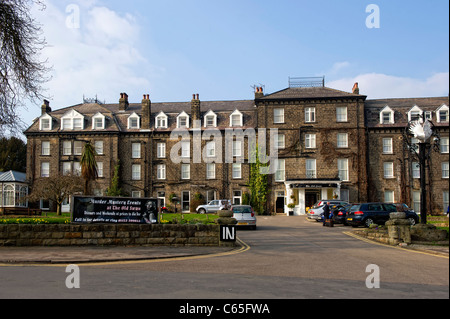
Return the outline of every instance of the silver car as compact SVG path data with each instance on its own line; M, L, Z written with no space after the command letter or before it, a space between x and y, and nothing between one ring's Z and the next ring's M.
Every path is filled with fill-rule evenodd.
M228 209L231 205L231 201L229 200L214 200L209 203L205 205L201 205L196 208L197 213L202 214L211 213L215 213L220 210L224 210Z
M257 220L256 215L253 210L251 206L247 205L232 205L231 209L233 213L233 219L234 217L237 221L237 226L240 227L249 227L254 230L256 230L257 226Z
M349 204L349 203L345 201L335 200L322 200L318 202L309 210L307 215L308 219L313 219L317 221L318 222L323 220L323 210L324 206L326 203L330 203L329 208L330 206L330 211L334 209L337 206L343 206Z

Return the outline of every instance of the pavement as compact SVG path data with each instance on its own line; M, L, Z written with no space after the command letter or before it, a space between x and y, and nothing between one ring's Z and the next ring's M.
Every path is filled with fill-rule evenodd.
M179 258L189 258L225 254L242 249L241 246L237 247L169 247L165 246L151 247L138 247L134 246L130 247L99 247L89 246L87 247L0 247L0 264L6 265L23 264L69 264L100 263L117 262L151 260L163 260Z

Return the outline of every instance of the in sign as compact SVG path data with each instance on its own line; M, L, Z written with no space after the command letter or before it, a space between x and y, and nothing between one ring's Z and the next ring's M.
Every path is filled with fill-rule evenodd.
M231 226L227 225L229 226L221 226L220 231L220 237L221 241L226 242L232 242L236 241L236 228L235 226Z

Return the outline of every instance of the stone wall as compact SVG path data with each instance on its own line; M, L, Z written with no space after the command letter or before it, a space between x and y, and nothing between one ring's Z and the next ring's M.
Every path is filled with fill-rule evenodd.
M219 239L220 229L219 225L114 225L108 224L74 225L62 224L60 225L0 225L0 246L111 246L144 245L185 246L219 246Z

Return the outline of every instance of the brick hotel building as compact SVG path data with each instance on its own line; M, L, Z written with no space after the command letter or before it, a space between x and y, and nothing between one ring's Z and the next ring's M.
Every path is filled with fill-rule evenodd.
M241 140L235 139L227 150L226 143L207 133L213 131L224 139L226 131L230 129L243 130L251 129L261 134L262 129L278 129L275 142L279 158L272 163L277 171L269 176L270 193L267 204L267 213L288 213L287 204L295 203L294 215L305 214L305 209L321 199L337 198L353 202L376 201L403 202L419 211L420 205L419 178L417 164L407 149L404 132L408 122L423 115L432 121L440 136L440 150L432 153L427 181L429 188L429 211L445 212L449 203L449 97L388 99L370 100L360 93L356 83L351 92L345 92L326 87L322 84L302 85L291 83L288 88L271 94L265 94L259 86L253 99L230 101L200 101L199 95L194 95L190 102L165 103L152 103L149 95L144 95L141 103L130 103L126 93L121 93L117 104L103 104L97 101L86 101L81 104L52 111L47 100L42 107L42 115L24 132L28 140L27 176L31 189L38 178L80 172L81 153L85 141L91 141L96 147L99 178L91 185L96 195L104 195L112 180L115 166L120 162L121 186L130 196L158 198L162 204L169 204L169 196L179 197L182 211L191 211L191 200L196 193L202 194L207 201L225 198L240 204L244 193L248 192L249 166L248 138ZM181 142L171 139L171 133L178 129L187 130L192 137L198 130L202 132L201 146L205 155L201 162L193 161L197 151L192 142ZM182 160L179 164L171 161L171 150L176 145L181 146L179 152ZM224 160L225 156L232 157L232 163ZM49 203L40 202L45 209Z

